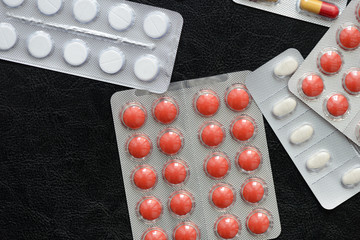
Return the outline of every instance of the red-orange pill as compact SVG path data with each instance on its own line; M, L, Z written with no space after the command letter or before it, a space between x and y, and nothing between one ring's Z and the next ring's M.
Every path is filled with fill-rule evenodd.
M225 137L225 133L221 124L217 122L213 121L212 122L208 122L203 125L200 129L200 130L199 134L201 143L206 147L213 148L215 148L219 146L223 141Z
M257 203L261 201L264 197L265 191L264 183L262 180L255 178L251 178L253 179L248 179L242 186L241 191L241 195L244 200L250 203Z
M227 214L228 215L221 216L217 221L214 228L216 235L223 239L232 239L236 237L239 233L241 229L240 221L235 216Z
M167 235L163 229L155 227L148 229L143 235L142 240L166 240L168 239Z
M344 80L343 81L343 85L346 91L352 94L359 94L360 92L360 70L356 69L349 71L345 76Z
M179 109L178 111L178 106L175 100L171 98L167 97L164 97L159 99L154 103L152 112L155 119L157 121L163 124L169 124L173 122L174 122L178 115Z
M234 120L230 128L230 132L234 139L238 141L247 141L253 137L255 133L255 126L254 121L250 118L245 116L243 117L239 117Z
M195 96L194 103L195 108L197 112L201 115L205 117L209 117L214 115L216 114L218 110L220 105L220 101L219 98L216 93L210 90L202 90Z
M165 154L168 155L174 155L176 154L182 149L183 145L183 138L181 133L178 129L168 128L170 129L166 129L161 132L158 138L158 146L161 151Z
M235 84L227 90L225 97L225 100L226 104L231 110L236 111L243 111L249 106L250 102L250 95L247 90L245 86L241 84Z
M122 110L120 114L120 119L124 126L125 126L131 129L137 129L141 128L144 124L146 120L147 114L145 109L141 104L137 103L128 103Z
M230 167L230 162L228 158L225 154L219 153L215 153L210 155L206 160L205 158L204 169L205 173L210 177L214 179L219 179L223 178L228 174Z
M171 184L172 185L176 185L184 183L188 176L188 167L184 161L180 160L171 160L166 164L165 165L163 171L163 177L167 183Z
M199 240L200 238L200 231L196 224L195 224L191 222L182 222L184 223L180 223L174 230L173 235L173 239L176 240Z
M228 208L229 207L234 203L235 199L235 192L233 188L229 185L225 184L217 184L211 189L210 194L211 203L217 208L222 209Z
M154 197L144 197L138 204L138 212L143 219L149 221L153 221L157 219L161 216L162 210L162 205L158 199Z
M186 191L179 191L174 193L170 196L169 203L169 208L172 213L178 216L185 216L191 213L192 210L194 206L193 198L192 194Z
M135 186L142 190L146 190L150 189L154 187L157 181L157 176L156 171L150 166L145 165L137 167L135 170L134 170L132 179Z
M267 213L261 210L255 210L248 216L247 221L247 227L250 232L256 235L266 233L269 229L270 225L270 221L269 217Z
M344 95L340 94L333 94L327 101L326 106L327 110L332 116L337 117L343 116L348 110L349 106L349 103L347 99Z
M146 157L150 154L152 147L152 145L150 139L149 140L148 136L141 134L137 134L133 136L128 140L127 149L128 151L131 156L137 159L141 159Z
M308 97L316 97L320 95L323 92L324 88L324 84L322 79L320 76L316 75L313 74L308 76L303 79L301 87L303 93Z
M334 50L329 50L324 52L323 51L320 55L319 60L319 68L323 73L328 74L335 74L340 71L341 67L342 67L343 61L341 56L340 53Z
M241 169L248 172L258 169L261 163L261 155L257 149L249 147L246 147L238 153L237 159L237 163L240 169Z
M350 50L354 49L358 47L360 43L360 33L359 29L355 26L353 25L349 25L351 26L347 26L340 29L338 36L338 42L341 47L345 49Z

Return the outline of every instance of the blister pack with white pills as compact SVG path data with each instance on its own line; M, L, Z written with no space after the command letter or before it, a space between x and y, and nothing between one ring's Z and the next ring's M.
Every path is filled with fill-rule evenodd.
M181 33L183 24L183 20L180 14L164 9L126 1L110 0L105 1L89 0L0 0L0 59L6 60L52 70L89 78L106 82L161 93L165 92L169 86Z
M112 109L123 177L132 229L134 239L156 239L151 237L163 237L158 239L192 240L203 239L274 239L281 233L281 228L262 115L246 89L243 81L250 71L245 71L201 79L172 83L168 92L162 95L151 94L146 91L132 90L115 93L111 100Z
M360 16L359 0L355 1L353 0L343 14L328 31L309 55L299 69L289 81L289 89L299 98L320 115L354 142L360 146L360 70L359 66L360 58L360 30L359 26Z
M247 6L292 18L316 24L325 26L330 27L342 12L346 8L347 0L328 0L324 1L318 0L232 0L236 3Z
M307 183L322 206L327 209L332 209L339 205L360 191L360 156L353 143L349 140L339 131L320 117L311 109L294 96L288 89L288 80L297 69L303 61L301 54L295 49L289 49L264 65L255 71L247 77L246 84L249 90L262 112Z

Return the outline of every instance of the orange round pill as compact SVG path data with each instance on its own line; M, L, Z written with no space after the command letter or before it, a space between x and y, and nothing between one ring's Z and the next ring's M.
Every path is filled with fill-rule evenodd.
M183 144L183 138L181 132L176 129L166 129L160 133L158 140L158 146L163 153L167 155L174 155L178 153L182 148Z
M351 26L353 25L345 27L340 31L339 30L338 40L339 44L342 48L350 50L358 47L360 43L360 33L359 29L355 26Z
M123 109L120 115L121 122L127 127L131 129L137 129L141 128L144 124L146 120L147 114L145 109L141 104L137 103L131 103L126 106Z
M232 110L235 111L242 111L246 109L249 105L250 101L250 95L247 90L246 87L240 84L234 84L227 92L225 98L226 105Z
M327 101L326 106L328 113L335 117L339 117L342 116L348 111L349 105L347 98L344 95L340 94L333 94Z
M166 182L168 182L170 184L175 185L184 183L187 178L188 174L188 168L184 161L178 160L170 160L164 167L163 172L163 176Z
M253 178L246 181L243 185L241 191L242 198L246 201L250 203L257 203L261 201L263 199L265 191L264 184L262 180Z
M317 75L310 75L306 77L305 77L302 82L302 90L305 95L309 97L316 97L320 95L322 93L324 89L324 85L323 81L321 77Z
M342 64L343 64L341 54L334 50L329 50L324 52L323 52L320 57L319 64L320 69L323 73L328 74L334 74L340 71Z
M200 130L200 139L202 144L207 147L214 148L218 147L223 141L225 136L225 134L222 126L220 123L213 121L214 122L209 122L204 124Z
M171 98L165 97L159 99L154 103L152 112L155 119L159 122L163 124L169 124L173 122L174 122L178 115L178 106L175 100Z
M231 135L232 135L235 140L240 141L246 141L250 139L254 136L255 129L255 125L252 119L251 119L247 117L241 117L234 120L230 128Z
M173 214L174 213L175 215L182 216L189 215L193 208L193 198L191 193L184 191L178 191L171 195L171 196L169 200L169 208Z
M251 148L246 148L239 152L237 159L237 163L240 168L245 171L252 171L257 170L261 162L261 156L257 149Z
M220 238L225 239L232 239L236 237L238 235L241 228L240 222L235 216L231 215L227 215L220 217L215 224L215 229L216 233Z
M146 190L150 189L154 187L157 181L157 175L155 171L152 167L144 165L138 167L134 170L132 179L135 186L142 190Z
M142 240L166 240L168 239L167 235L164 230L159 228L154 227L149 229L144 233Z
M195 101L194 105L196 106L196 111L201 115L207 117L212 116L216 114L218 110L220 105L220 101L218 97L215 92L208 90L201 90L197 95L197 97L195 97Z
M256 234L262 234L268 231L270 224L269 216L264 212L260 210L255 210L248 216L247 223L247 227L251 233Z
M224 178L228 173L230 168L230 163L226 155L221 153L214 153L209 157L205 160L204 169L205 173L210 177L216 179Z
M343 84L346 91L352 94L356 94L360 93L360 70L351 70L351 71L347 73L344 79Z
M190 222L183 222L185 223L180 223L174 230L173 235L173 239L176 240L196 240L200 239L200 232L197 226L194 224Z
M150 154L152 147L151 141L150 140L146 135L138 134L136 135L135 135L128 140L128 146L127 144L128 151L130 155L137 159L141 159L146 157Z
M234 202L235 200L235 195L234 190L230 185L224 184L218 184L214 186L210 192L210 198L212 203L216 208L223 209L230 207Z
M149 221L153 221L157 219L161 216L162 210L162 206L159 200L154 197L146 197L138 203L138 211L141 217L145 220Z

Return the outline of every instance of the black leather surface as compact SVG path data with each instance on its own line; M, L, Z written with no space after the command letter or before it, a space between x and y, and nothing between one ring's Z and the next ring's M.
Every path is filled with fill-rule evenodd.
M114 92L127 89L122 87L3 61L0 61L0 239L128 239L132 238L110 107L110 97ZM308 54L326 31L326 28L234 4L231 0L136 0L139 2L175 10L183 15L185 23L173 77L173 81L209 76L241 70L253 70L288 48L293 47L299 49L304 56ZM360 239L360 193L334 210L328 211L321 207L272 131L267 124L268 140L282 225L281 239Z

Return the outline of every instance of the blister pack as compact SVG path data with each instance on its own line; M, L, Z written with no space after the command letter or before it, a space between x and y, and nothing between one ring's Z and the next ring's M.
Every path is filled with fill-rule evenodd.
M163 95L150 94L146 91L132 90L115 93L111 100L112 110L132 230L134 239L149 239L154 234L163 234L163 239L267 239L275 238L280 234L281 228L262 115L246 89L243 81L250 71L245 71L201 79L172 83L168 92ZM147 204L143 206L144 199L153 201L150 205L156 203L156 208Z
M74 0L70 1L58 0L1 0L0 15L0 58L6 60L98 80L159 93L165 92L169 86L181 33L183 22L181 15L175 12L155 7L126 1L110 0L106 1L88 0Z
M360 70L359 66L360 56L360 49L358 48L360 43L360 32L359 23L360 17L359 0L351 2L339 20L332 26L305 60L303 64L290 80L289 85L290 90L316 112L358 145L360 146Z
M249 75L246 80L246 84L249 90L262 112L307 183L322 206L327 209L332 209L339 205L360 191L360 185L356 185L360 182L360 156L352 142L347 139L344 135L331 125L321 118L311 109L294 96L288 89L288 81L291 76L303 61L301 54L296 49L289 49L264 65Z
M324 1L316 0L232 0L236 3L247 6L270 12L292 18L316 24L325 26L330 27L346 7L347 0L328 0Z

